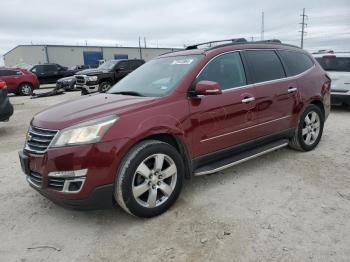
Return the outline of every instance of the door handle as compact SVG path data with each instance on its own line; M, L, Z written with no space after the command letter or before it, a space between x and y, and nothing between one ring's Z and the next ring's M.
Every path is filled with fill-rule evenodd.
M245 103L249 103L255 101L255 98L254 97L251 97L247 98L242 99L242 101L240 102Z
M288 89L288 93L292 93L297 91L297 88L293 87L289 87Z

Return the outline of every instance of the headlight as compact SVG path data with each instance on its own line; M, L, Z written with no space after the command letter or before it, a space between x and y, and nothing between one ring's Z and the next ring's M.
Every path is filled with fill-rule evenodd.
M98 79L98 77L96 76L88 76L87 79L89 81L97 81Z
M118 116L114 115L104 117L89 121L73 126L67 128L59 131L57 135L53 141L51 147L60 147L72 145L93 143L98 142L102 139L103 136L109 129L118 119Z

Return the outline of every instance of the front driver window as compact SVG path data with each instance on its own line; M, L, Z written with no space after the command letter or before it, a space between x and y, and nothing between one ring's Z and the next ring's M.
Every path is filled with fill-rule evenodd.
M197 81L207 80L210 81L218 82L223 90L241 86L246 85L246 79L244 70L242 62L240 56L238 52L233 52L231 53L224 54L210 61L201 73L197 78Z

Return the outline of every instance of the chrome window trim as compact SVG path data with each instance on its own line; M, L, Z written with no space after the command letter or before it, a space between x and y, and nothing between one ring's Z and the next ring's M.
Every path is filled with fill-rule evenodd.
M201 143L211 140L215 139L229 135L244 131L246 130L260 126L271 123L281 120L289 118L293 117L291 116L293 115L290 115L282 117L272 120L263 123L257 124L252 126L237 130L223 134L208 138L200 140Z
M297 75L276 79L252 84L248 84L241 86L231 88L222 90L223 94L224 93L234 90L238 90L247 88L254 87L267 84L271 84L276 82L293 80L296 78L300 77L315 68L315 64L313 60L310 60L313 62L313 66L308 69L305 71ZM269 49L258 49L254 48L256 49L243 49L228 51L219 54L210 59L203 67L200 71L196 76L195 79L199 78L198 77L211 61L222 55L224 55L230 53L246 51L251 51L249 50L258 51L275 51L282 50L287 51L298 52L299 51L285 49L281 48ZM283 65L281 61L282 67Z

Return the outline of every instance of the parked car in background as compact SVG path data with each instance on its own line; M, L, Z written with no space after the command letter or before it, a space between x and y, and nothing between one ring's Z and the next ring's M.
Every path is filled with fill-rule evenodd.
M344 104L350 106L350 52L344 52L338 53L330 50L324 51L323 50L313 54L316 59L320 64L327 72L332 80L331 93L331 103L334 105L342 105Z
M58 64L38 64L40 65L35 65L29 70L33 73L38 77L40 84L45 84L56 83L57 80L63 77L67 76L67 70L69 69Z
M115 84L107 93L88 96L51 107L35 115L31 122L24 148L19 154L21 165L29 185L57 203L76 208L98 208L111 206L116 202L128 213L142 217L152 217L165 212L178 198L185 178L213 173L286 146L302 151L312 151L318 144L322 136L324 123L330 113L330 80L326 73L310 54L298 47L272 42L249 42L229 39L225 44L203 48L198 45L190 46L187 50L165 54L148 62ZM125 68L125 60L106 64L116 73Z
M146 61L139 59L132 59L128 60L110 60L105 62L96 69L92 69L84 70L79 72L75 74L76 80L76 84L77 88L82 89L82 95L97 92L105 92L110 89L110 87L116 83L131 72L141 66Z
M40 85L36 75L24 69L16 68L0 68L0 80L6 81L8 93L9 92L22 95L31 95L34 89L38 89Z
M75 89L76 87L76 79L74 75L75 74L81 71L86 69L90 69L92 67L89 65L79 65L69 68L65 74L66 75L72 75L70 76L64 77L57 80L56 84L56 88L61 88L65 90L66 91L70 91Z
M65 77L58 80L57 80L56 84L56 88L61 88L65 90L66 91L70 91L75 89L76 80L75 76L68 76L70 77Z
M4 81L0 80L0 121L8 121L11 116L12 116L13 112L13 107L8 98L7 93L8 95L6 84Z
M77 71L75 72L91 68L91 66L89 65L75 65L77 66L73 66L68 69L68 70L73 71Z

